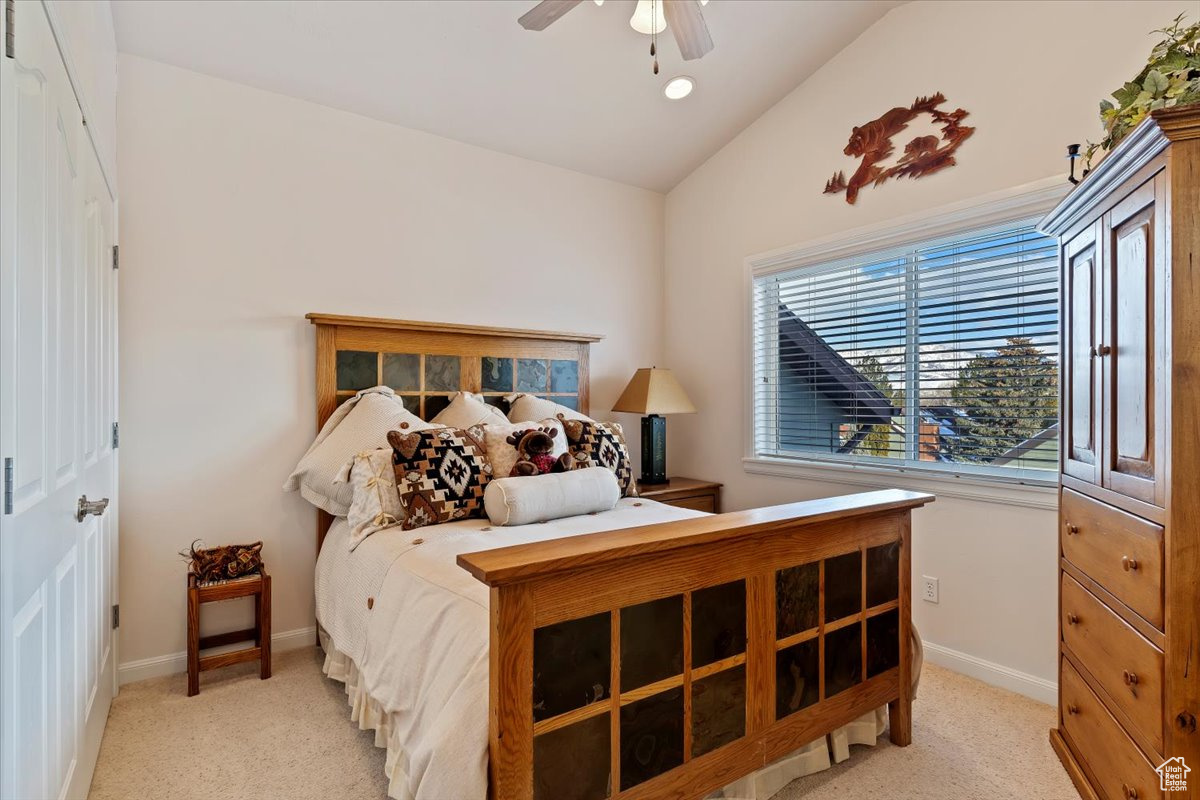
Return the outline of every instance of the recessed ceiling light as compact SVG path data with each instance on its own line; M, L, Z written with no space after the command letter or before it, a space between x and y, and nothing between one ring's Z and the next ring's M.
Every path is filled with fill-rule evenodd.
M664 86L664 93L667 98L673 100L683 99L691 93L694 87L694 82L692 78L685 76L680 76L672 79Z

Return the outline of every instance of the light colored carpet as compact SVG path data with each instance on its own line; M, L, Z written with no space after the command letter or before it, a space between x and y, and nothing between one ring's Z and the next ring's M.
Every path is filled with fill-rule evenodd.
M342 685L322 677L320 652L313 648L276 655L274 677L260 682L255 663L202 674L201 694L188 699L183 675L126 685L112 706L90 794L91 800L154 798L158 800L231 800L243 798L288 798L294 800L385 798L384 752L374 747L372 734L351 723ZM1042 800L1074 800L1078 797L1048 744L1047 732L1054 720L1054 709L927 664L914 711L913 745L899 749L882 738L876 747L854 747L850 761L791 783L774 800L869 798L937 800L1032 797Z

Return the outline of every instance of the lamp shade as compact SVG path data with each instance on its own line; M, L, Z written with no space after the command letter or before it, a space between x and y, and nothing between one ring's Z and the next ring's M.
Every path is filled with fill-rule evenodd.
M646 414L658 414L695 413L696 409L670 370L656 367L638 369L614 406L612 411Z

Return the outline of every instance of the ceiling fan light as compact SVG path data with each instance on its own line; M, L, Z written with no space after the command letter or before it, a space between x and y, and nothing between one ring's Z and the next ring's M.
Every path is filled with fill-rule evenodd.
M661 33L666 29L666 23L662 0L639 0L630 21L631 27L639 33L647 35Z
M604 2L604 0L593 0L597 6L603 6Z
M694 87L694 81L691 77L685 76L679 76L672 79L666 83L663 90L666 97L671 100L678 100L687 97L692 91Z

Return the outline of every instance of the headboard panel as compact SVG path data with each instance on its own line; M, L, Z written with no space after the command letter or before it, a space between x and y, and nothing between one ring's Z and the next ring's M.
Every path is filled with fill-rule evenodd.
M316 391L318 431L340 403L362 389L382 384L395 389L411 412L429 420L446 405L445 395L459 390L480 393L489 401L498 404L504 395L520 392L535 394L589 414L589 346L603 337L595 335L310 313L305 316L316 326ZM317 538L318 553L333 517L319 511Z

